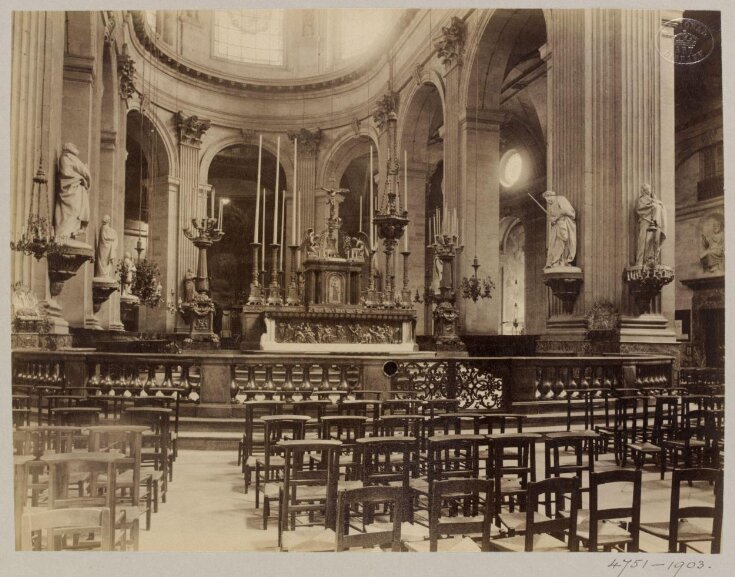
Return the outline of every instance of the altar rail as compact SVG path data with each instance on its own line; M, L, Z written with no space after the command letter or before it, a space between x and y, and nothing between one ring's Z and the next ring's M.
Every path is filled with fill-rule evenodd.
M411 391L420 398L459 398L461 408L482 409L508 409L513 402L555 400L577 396L581 389L657 387L666 388L677 385L673 380L674 358L666 356L535 357L461 357L422 355L392 358L386 355L374 356L247 354L231 352L192 352L181 354L107 353L72 350L49 352L18 351L13 353L13 385L36 387L82 388L109 394L136 396L147 390L159 388L180 389L187 400L207 404L232 404L263 396L307 397L314 391L354 391L364 389L386 391Z
M691 392L697 394L709 394L713 393L720 394L724 394L725 378L725 373L724 368L712 367L681 367L679 371L679 380L680 386L684 386Z

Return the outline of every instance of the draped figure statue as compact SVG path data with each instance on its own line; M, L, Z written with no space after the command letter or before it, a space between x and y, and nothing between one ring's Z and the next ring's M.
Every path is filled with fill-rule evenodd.
M663 203L655 197L650 184L642 184L636 206L637 224L636 265L640 266L650 263L656 265L661 263L661 245L666 237L666 217Z
M547 242L547 258L545 268L562 267L571 266L576 254L577 237L576 222L576 214L574 209L567 199L562 195L558 195L553 191L549 190L542 194L547 204L548 237Z
M112 266L116 254L117 242L118 240L117 233L110 225L111 218L108 214L103 216L98 236L95 254L95 277L112 278Z
M88 192L91 182L91 176L88 168L79 158L79 152L76 146L70 142L63 145L61 155L59 159L59 176L60 188L55 200L54 221L55 234L57 238L66 239L73 239L80 233L85 233L89 218L89 201Z

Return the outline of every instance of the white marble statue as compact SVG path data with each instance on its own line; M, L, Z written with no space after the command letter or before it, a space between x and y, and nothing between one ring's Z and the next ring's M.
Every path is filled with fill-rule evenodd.
M664 204L654 196L650 184L642 184L636 204L637 226L636 260L635 264L639 266L651 262L655 264L660 264L660 257L661 245L666 237L666 218Z
M60 188L55 200L54 222L55 234L57 238L66 239L73 239L79 234L85 232L89 219L89 200L88 193L91 182L91 177L88 167L80 160L78 148L72 143L63 144L61 155L59 159L59 172Z
M557 195L554 191L548 190L543 195L547 205L547 220L548 224L547 231L547 258L545 268L564 267L570 267L576 255L577 236L576 225L576 212L564 195Z
M125 274L122 280L122 296L134 296L131 291L135 273L136 271L136 267L130 252L125 252L123 260L125 267Z
M184 280L184 302L193 302L198 294L195 284L195 274L190 267L185 273Z
M117 233L110 225L111 220L109 215L104 215L102 219L102 223L99 230L95 254L95 277L106 278L111 278L113 275L113 264L116 253L118 239Z

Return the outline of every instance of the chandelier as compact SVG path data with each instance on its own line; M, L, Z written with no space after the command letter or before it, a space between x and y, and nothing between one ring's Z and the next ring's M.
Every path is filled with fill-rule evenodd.
M63 246L56 242L52 225L48 217L41 213L42 200L46 201L48 192L48 182L41 158L37 172L33 179L30 204L28 217L20 238L10 243L11 249L18 252L22 252L27 255L32 255L38 260L46 256L63 252Z
M492 298L492 292L495 288L495 284L490 277L478 278L478 270L481 266L476 255L471 266L475 270L470 278L464 277L461 282L462 297L465 299L472 299L474 303L480 298Z

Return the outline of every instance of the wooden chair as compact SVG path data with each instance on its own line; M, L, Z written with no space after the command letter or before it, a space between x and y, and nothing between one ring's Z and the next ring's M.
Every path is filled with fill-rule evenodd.
M450 552L489 551L492 521L494 512L493 497L494 489L492 480L476 479L446 479L433 482L430 502L429 541L411 541L404 544L408 551L419 552ZM482 514L470 516L464 515L443 515L444 508L450 513L459 511L459 503L468 501L484 503ZM481 534L479 546L466 535Z
M133 407L125 410L122 420L125 424L146 426L149 430L142 435L143 447L141 451L141 460L142 474L152 476L154 513L158 511L159 495L161 503L166 503L168 484L172 479L172 474L170 470L172 465L172 458L169 432L171 409L145 406L147 407Z
M424 401L413 398L391 398L393 399L383 400L381 407L383 415L411 414L412 415L419 414Z
M354 456L354 452L357 439L365 437L366 424L369 417L361 416L351 416L338 415L334 416L321 416L319 438L323 440L339 440L342 444L338 461L340 470L344 470L346 480L352 480L357 478L357 468ZM314 462L318 462L317 456Z
M522 507L527 491L528 483L536 481L536 468L535 443L541 439L540 434L530 433L505 433L485 436L490 442L489 454L486 464L486 477L494 480L495 495L494 500L497 527L501 525L501 514L503 501L507 499L509 512L513 514L516 502ZM511 521L508 516L505 520L506 526L511 527L517 520ZM526 520L521 516L521 522Z
M121 453L126 457L116 462L117 474L116 488L127 495L121 495L121 502L127 503L126 512L126 518L128 523L145 513L146 519L146 530L150 530L151 524L153 493L153 476L149 473L145 475L141 475L142 449L142 434L149 430L147 426L119 425L107 425L89 428L89 450L93 452L103 452L116 451Z
M104 453L88 452L71 453L47 455L43 458L49 469L48 509L62 509L84 507L104 507L110 510L110 532L115 547L126 550L130 544L135 551L138 547L138 529L137 520L132 522L129 530L124 508L118 511L116 496L116 463L126 458L121 453L111 452ZM74 497L69 494L71 476L81 472L87 476L84 491Z
M686 552L690 543L703 542L711 542L711 553L720 553L721 545L724 499L724 474L723 470L703 468L673 470L669 522L642 523L639 530L668 541L668 553ZM685 482L690 483L696 481L701 481L714 484L714 502L712 506L694 505L681 507L681 485ZM712 518L712 530L690 521L690 519L705 519Z
M91 508L87 507L50 510L28 511L23 514L21 524L22 545L20 550L27 551L37 551L42 550L55 551L71 549L82 549L87 550L94 548L104 551L113 551L112 546L110 512L109 508ZM68 537L72 537L71 544Z
M339 415L350 416L350 415L367 417L372 422L380 418L382 401L378 399L345 399L337 405L337 410Z
M642 476L641 470L612 470L614 471L594 472L590 473L590 506L588 510L580 509L578 515L577 534L583 544L587 546L589 551L597 552L600 547L605 551L611 551L613 547L618 548L625 546L627 552L639 552L639 544ZM600 487L613 484L632 484L632 500L630 506L623 506L608 508L600 508ZM628 490L621 490L620 494L628 494ZM625 520L624 525L620 520Z
M413 477L409 482L411 493L411 512L421 505L421 501L425 499L427 511L430 507L434 483L442 480L453 479L465 479L478 478L479 472L479 447L487 441L483 435L440 435L427 438L427 474L422 477ZM478 506L477 501L465 500L465 515L476 515ZM413 522L413 516L406 519Z
M626 466L629 453L637 469L641 469L644 464L646 457L652 457L658 461L662 480L665 472L665 462L662 446L649 441L648 430L648 398L641 396L633 397L617 397L615 408L615 429L616 433L615 442L616 462L621 466Z
M557 477L529 483L526 498L526 511L525 534L490 540L490 550L510 552L543 552L578 551L579 543L577 535L577 519L580 502L578 478ZM569 495L571 503L568 515L561 515L550 510L552 501L550 496L564 493ZM545 514L538 516L538 507L543 502L545 506ZM566 532L566 541L563 539Z
M282 456L282 450L278 444L282 440L304 440L306 422L310 420L310 416L302 415L271 415L260 418L264 424L264 455L255 458L255 505L258 509L260 505L260 496L262 491L264 504L263 511L263 529L266 530L270 513L270 503L279 499L279 485L282 481L285 462Z
M338 460L342 442L333 440L288 440L279 442L278 446L283 450L284 466L283 481L279 489L279 517L278 544L282 551L333 551L335 540L335 513L334 504L337 496ZM317 514L322 514L322 519L318 525L296 527L296 515L308 513L310 521ZM318 467L313 466L314 458L318 454Z
M319 422L321 417L325 415L328 408L332 403L327 399L305 399L307 400L293 401L289 403L291 414L302 415L306 415L310 417L310 421L306 422L306 436L318 437L318 432L320 427ZM311 435L314 431L316 431L316 435Z
M401 540L402 504L405 493L401 486L365 486L365 487L342 491L338 494L337 509L336 551L340 552L355 548L363 548L390 547L391 551L397 552L401 551ZM367 531L356 533L349 533L354 525L351 518L351 513L361 507L363 511L363 528L373 520L372 512L377 505L383 505L392 512L392 523L389 530Z
M712 447L717 434L714 416L712 412L704 409L689 409L683 417L682 425L676 432L673 438L663 441L662 445L665 455L669 457L672 469L679 468L680 459L684 460L684 468L711 466L711 463L705 463L705 457L709 457L711 462ZM696 457L696 464L692 461Z
M256 429L262 430L262 423L259 419L260 416L281 414L285 405L284 401L265 400L261 401L246 401L243 405L245 408L245 413L244 430L243 435L238 445L238 465L241 465L244 478L244 492L247 494L249 486L251 482L251 474L255 467L255 463L256 455L262 454L263 448L262 436L258 444L256 437Z
M594 472L594 450L596 435L593 431L586 430L577 432L554 432L546 434L544 438L545 472L546 477L558 477L566 475L573 475L579 479L580 485L580 491L586 492L590 489L584 485L584 472L590 474ZM574 462L563 462L562 458L571 450ZM591 449L586 452L587 461L585 464L585 447L588 443ZM560 507L564 508L561 502Z

